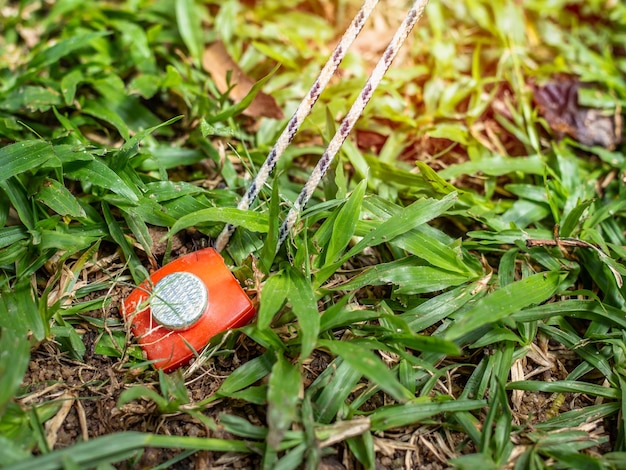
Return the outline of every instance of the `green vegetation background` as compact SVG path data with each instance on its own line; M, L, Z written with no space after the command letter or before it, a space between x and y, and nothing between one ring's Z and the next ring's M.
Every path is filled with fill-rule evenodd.
M236 104L219 90L201 61L206 45L222 40L231 56L289 116L303 97L358 5L356 1L142 1L108 2L63 0L55 2L0 2L0 462L12 468L109 468L113 462L136 463L145 447L185 449L171 463L200 451L251 453L264 468L316 467L326 456L341 452L367 468L376 468L385 431L408 437L417 431L458 437L445 459L458 468L622 468L626 465L624 415L626 348L623 275L626 252L622 110L626 102L626 5L616 1L434 0L373 99L323 186L319 188L285 247L274 256L277 226L354 97L403 13L403 1L380 6L370 33L342 64L342 75L324 94L252 212L233 209L249 178L261 164L286 121L243 114L253 95ZM224 257L242 282L260 301L257 321L241 330L263 352L240 366L201 402L191 400L186 388L205 363L240 346L230 334L201 353L198 368L165 376L147 366L118 316L101 314L119 303L116 291L143 281L152 260L165 264L172 254L154 257L155 243L192 227L212 239L227 221L239 227ZM118 358L126 382L117 407L139 400L155 402L157 414L186 413L219 437L201 438L128 432L108 435L53 451L47 444L46 423L58 416L64 402L55 398L27 399L37 391L23 385L30 358L46 344L63 357L84 361L84 330L96 331L96 354ZM266 408L266 420L256 424L230 413L215 420L202 412L217 400L237 400ZM306 385L302 377L308 360L323 351L333 363ZM102 257L117 251L124 267L108 273ZM530 397L544 397L545 408L524 407ZM413 464L420 450L395 449ZM549 103L537 101L538 90L548 91ZM564 116L585 116L573 128Z

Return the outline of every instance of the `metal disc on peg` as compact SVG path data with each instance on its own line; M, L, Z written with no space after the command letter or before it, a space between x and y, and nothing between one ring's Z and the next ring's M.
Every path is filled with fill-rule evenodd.
M156 283L152 293L150 308L153 318L160 324L168 329L179 330L189 328L201 318L208 306L208 292L205 285L199 277L189 272L175 272L164 277Z

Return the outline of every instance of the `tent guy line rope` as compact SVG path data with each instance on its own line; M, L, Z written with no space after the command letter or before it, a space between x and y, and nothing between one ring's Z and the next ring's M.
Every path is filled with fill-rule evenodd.
M375 91L410 32L424 13L428 0L415 0L367 81L333 137L281 226L276 250L278 251L294 226L301 211L306 205L314 191L320 182ZM359 33L378 2L374 0L365 1L306 96L300 104L243 197L237 208L245 210L254 202L261 188L270 176L280 157L290 143L344 57L347 50ZM215 242L216 251L222 251L236 228L228 223Z
M271 150L256 176L249 186L245 194L237 206L238 209L247 210L256 199L259 192L271 174L280 158L295 136L304 120L310 113L312 108L331 79L347 51L362 29L365 23L377 4L379 0L366 0L363 4L344 34L307 94L301 102ZM236 228L231 224L227 224L215 242L214 247L220 253L225 247Z
M279 231L279 237L277 246L278 250L295 224L300 212L307 203L352 129L396 56L401 46L416 23L422 15L428 0L416 0L390 42L386 49L348 113L345 117L326 149L288 214Z

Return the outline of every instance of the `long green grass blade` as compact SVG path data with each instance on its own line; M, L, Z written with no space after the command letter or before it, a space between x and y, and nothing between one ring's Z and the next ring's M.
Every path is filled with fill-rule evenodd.
M261 329L269 328L271 322L274 316L285 303L291 286L289 277L283 273L276 273L268 278L263 287L261 302L258 314L257 322L257 326Z
M321 423L330 423L351 393L363 374L357 369L352 366L350 362L344 361L337 363L335 361L333 373L328 383L321 387L321 391L318 396L314 399L316 420Z
M4 248L28 237L26 230L20 226L11 226L7 227L0 228L0 248Z
M424 223L434 218L439 216L453 205L456 199L456 193L451 193L440 200L432 199L422 199L415 202L401 211L398 215L387 220L381 223L368 234L335 263L320 270L317 274L315 280L316 285L323 283L340 266L353 256L359 253L367 247L371 247L376 246L382 243L390 242L395 238Z
M176 2L176 18L178 26L178 30L194 61L197 67L201 62L201 58L203 46L203 36L201 20L198 8L194 0L182 0Z
M269 381L268 394L268 422L269 432L267 438L267 442L274 450L278 450L280 444L283 439L285 431L290 428L296 417L296 407L299 400L298 396L301 385L300 367L292 364L279 354L277 361L273 365Z
M86 213L75 196L61 183L54 179L46 178L43 182L37 194L37 199L42 203L46 205L59 215L70 216L77 218L85 217Z
M4 326L0 331L0 420L4 413L4 409L8 401L11 400L21 384L23 376L27 369L30 357L29 343L24 332ZM0 315L8 315L8 311L4 305L3 301L0 297Z
M65 468L66 462L72 462L80 468L91 468L105 464L113 464L146 447L158 447L162 448L204 450L219 452L249 452L247 445L240 441L206 438L167 436L127 431L108 435L77 444L71 447L55 451L39 457L5 467L11 470L31 469L33 465L42 470L59 470Z
M320 340L317 345L328 349L334 354L338 355L347 363L357 371L396 399L401 402L405 402L414 396L404 387L382 361L371 352L355 344L344 341L338 341Z
M460 251L434 237L436 230L428 226L424 225L394 239L393 244L423 259L432 265L449 272L464 274L468 277L476 276L472 269L464 263Z
M485 400L452 400L439 403L418 402L405 404L401 406L397 405L383 407L376 410L370 415L371 423L373 431L381 431L417 423L430 418L441 413L449 413L478 410L486 405Z
M621 396L619 390L613 388L605 387L578 381L562 381L552 382L530 381L518 381L507 384L507 389L512 390L541 391L551 393L583 393L604 398L615 399Z
M225 379L216 394L222 396L227 396L232 393L239 391L248 386L253 384L266 376L271 372L274 360L270 351L259 357L249 361L237 369Z
M320 315L317 306L317 301L310 283L301 273L291 269L288 274L290 281L290 286L288 296L290 302L294 313L297 317L300 329L301 343L300 361L305 360L311 353L315 347L320 329Z
M354 233L355 228L360 215L361 207L365 192L366 186L366 179L359 183L337 215L333 227L333 235L330 240L327 250L326 259L332 263L347 246Z
M562 274L558 272L548 272L535 274L519 281L508 285L499 289L477 301L472 307L459 314L454 323L445 333L445 338L454 340L482 326L492 324L526 307L543 302L551 297L556 291L561 281Z
M547 304L525 309L512 315L512 317L515 321L524 322L546 319L554 316L561 316L591 320L604 321L614 324L622 328L626 328L626 319L624 318L621 310L610 305L604 304L594 300L584 300L568 299L553 303Z
M468 281L467 275L444 271L440 269L427 266L414 266L405 260L377 265L367 269L361 274L345 284L338 286L336 290L352 290L367 286L393 284L398 286L396 293L411 295L444 290L449 287L458 285Z
M0 175L0 182L26 171L33 170L47 164L52 163L57 167L59 163L52 146L47 142L39 140L30 140L16 143L3 147L0 151L0 168L2 168Z
M264 214L241 210L234 208L217 207L204 209L188 214L181 218L172 226L171 233L172 235L186 228L198 225L210 223L229 223L246 229L255 232L267 233L268 229L268 217Z
M110 34L110 32L101 31L97 32L89 32L73 36L63 40L36 54L29 64L30 69L40 69L56 62L75 51L88 46L90 41Z
M88 184L107 189L125 198L131 203L135 203L140 200L134 190L127 185L119 176L104 163L95 159L90 161L77 161L65 164L64 169L68 178L80 181L83 185Z

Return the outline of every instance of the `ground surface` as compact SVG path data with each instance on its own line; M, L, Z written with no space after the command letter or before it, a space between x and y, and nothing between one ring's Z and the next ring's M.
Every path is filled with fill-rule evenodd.
M357 1L183 1L177 2L0 2L0 441L0 465L12 468L426 468L626 468L625 403L626 206L623 110L626 103L626 6L614 1L432 1L282 249L274 256L277 228L407 10L405 1L380 4L250 212L233 209L359 6ZM223 256L259 312L252 325L214 339L192 364L168 375L149 366L120 314L123 299L151 272L173 259L212 244L226 221L239 227Z

